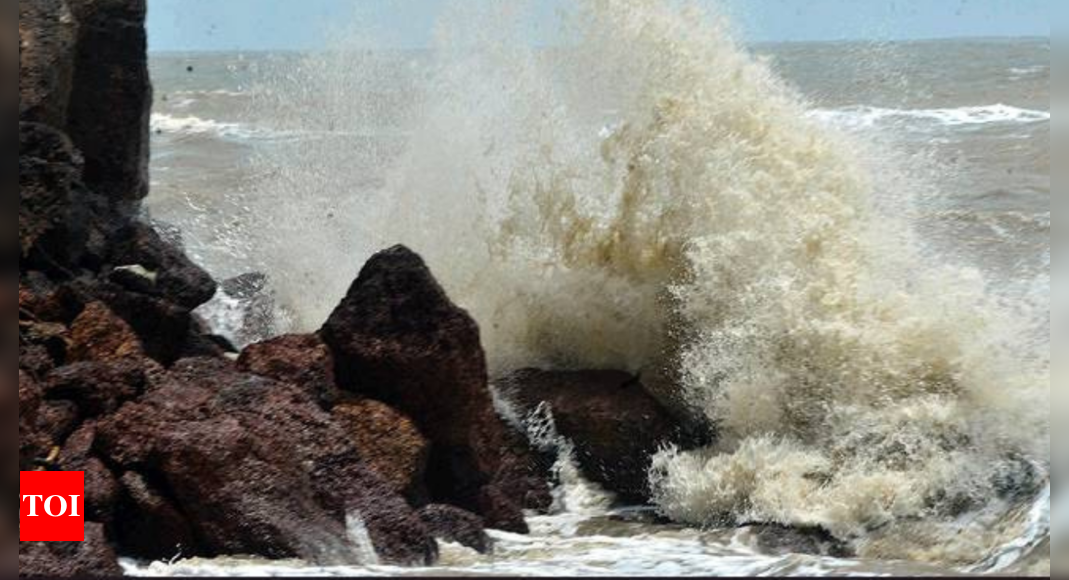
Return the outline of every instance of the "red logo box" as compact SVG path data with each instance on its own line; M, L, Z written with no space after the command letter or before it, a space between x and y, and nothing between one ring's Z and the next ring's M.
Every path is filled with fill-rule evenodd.
M85 517L84 472L20 472L20 542L84 542Z

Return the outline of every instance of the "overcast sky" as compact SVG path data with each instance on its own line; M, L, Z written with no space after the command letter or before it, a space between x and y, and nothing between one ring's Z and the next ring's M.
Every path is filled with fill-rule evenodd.
M150 45L153 50L217 50L312 49L322 47L328 29L358 20L381 47L426 47L436 18L446 3L471 0L148 0ZM1054 6L1066 0L702 0L721 4L734 18L745 39L750 42L812 40L945 38L968 36L1049 36ZM554 7L569 0L540 0L539 27L553 28Z

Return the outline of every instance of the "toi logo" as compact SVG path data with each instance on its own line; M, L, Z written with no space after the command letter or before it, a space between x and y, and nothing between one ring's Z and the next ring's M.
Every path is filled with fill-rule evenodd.
M84 472L20 472L20 542L84 542Z

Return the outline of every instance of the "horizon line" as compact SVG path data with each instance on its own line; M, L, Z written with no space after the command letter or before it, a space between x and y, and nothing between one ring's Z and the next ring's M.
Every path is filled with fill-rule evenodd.
M745 47L754 47L776 45L826 45L859 44L887 45L892 44L915 44L939 42L1007 42L1020 41L1051 42L1051 36L1035 35L978 35L970 36L925 37L894 39L855 38L808 40L764 40L739 43ZM330 48L319 47L295 48L260 48L244 49L239 47L229 48L214 48L154 49L149 46L148 54L213 54L237 52L267 54L333 52ZM351 49L363 51L402 51L409 52L439 50L432 46L396 46L391 47ZM547 45L533 46L538 49L567 48L567 45Z

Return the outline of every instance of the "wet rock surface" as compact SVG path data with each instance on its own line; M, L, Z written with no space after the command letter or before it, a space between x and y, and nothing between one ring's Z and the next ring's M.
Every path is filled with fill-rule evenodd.
M371 257L337 309L331 315L320 333L335 355L338 383L344 390L384 402L412 418L432 444L427 480L432 501L463 507L484 517L489 527L525 532L521 506L527 490L489 490L504 461L505 426L494 410L478 326L468 313L453 304L419 256L399 245Z
M86 522L85 542L42 543L32 542L23 542L19 544L19 572L20 576L63 578L96 577L115 577L124 575L115 553L108 542L102 524Z
M172 303L191 310L209 301L217 291L217 283L203 270L194 264L178 249L168 244L148 224L134 223L117 232L110 253L110 261L113 267L121 269L114 272L126 273L119 279L124 278L136 288L146 293L162 296Z
M431 534L438 539L462 545L483 554L491 553L493 543L485 531L482 518L471 513L452 506L442 505L428 505L419 511L419 517Z
M332 416L358 450L363 460L386 481L394 492L406 496L416 504L426 499L425 476L430 449L430 445L411 420L384 404L373 400L360 400L339 404L333 408Z
M373 473L362 464L354 448L346 443L344 436L310 398L294 386L238 372L223 360L191 359L178 364L145 397L100 424L98 447L111 464L143 474L147 481L158 481L188 518L198 544L189 548L191 554L212 555L251 553L276 558L299 558L323 564L359 561L361 549L346 537L346 516L360 514L382 559L402 563L426 563L434 559L433 548L413 512Z
M334 377L334 359L329 349L317 335L287 335L248 346L242 351L237 364L244 371L292 384L299 387L325 408L329 408L340 396Z
M574 444L576 458L585 476L630 502L643 502L649 499L648 474L652 456L665 444L679 443L683 438L673 417L651 396L644 390L639 378L627 373L612 371L556 372L524 370L498 381L496 386L526 415L535 413L543 403L550 409L557 433Z
M848 558L856 556L854 551L845 543L837 539L828 532L820 528L793 527L769 525L759 525L749 529L756 541L757 546L763 554L778 555L800 554L840 558Z

